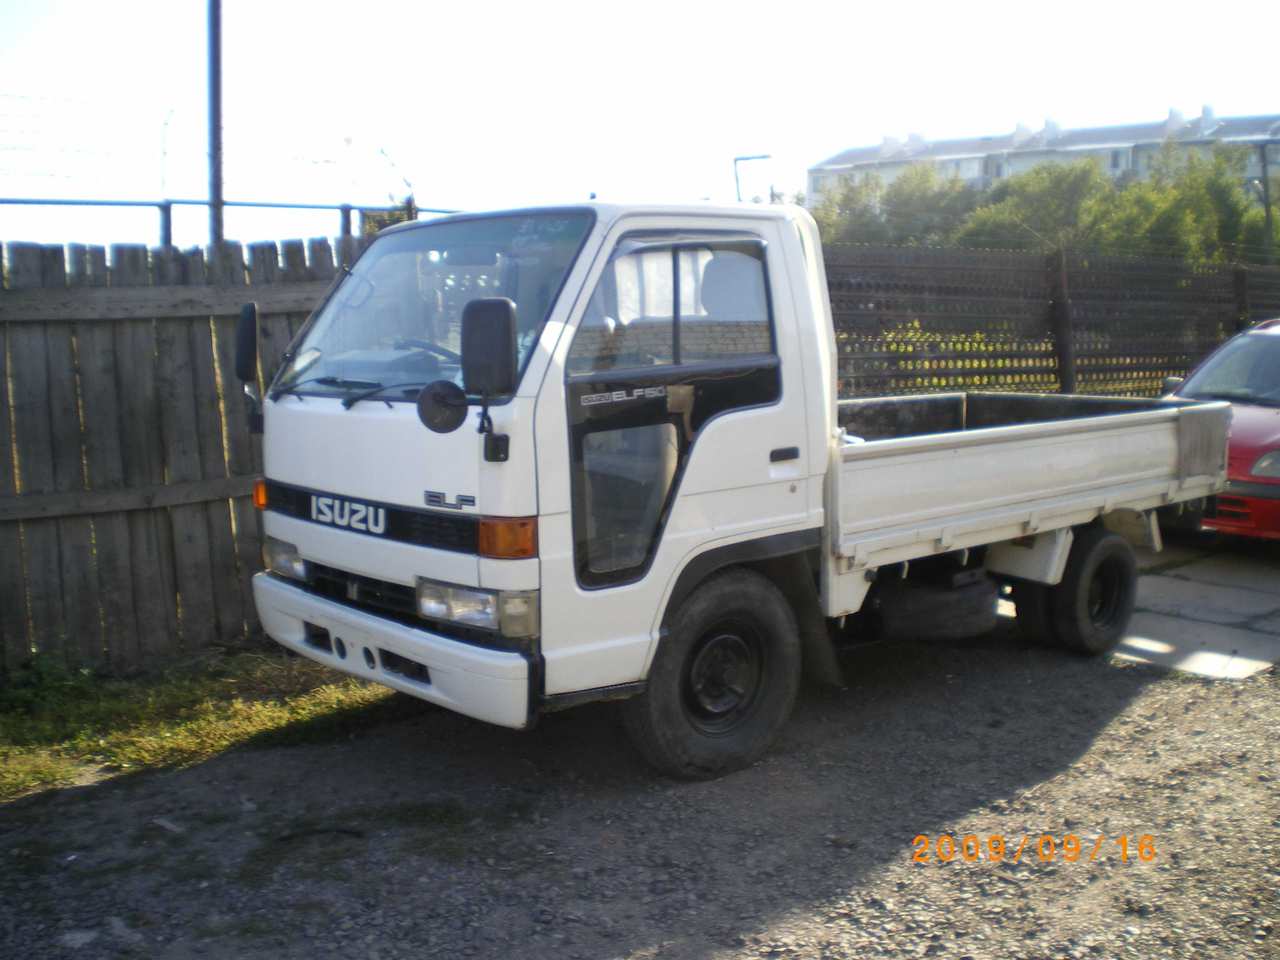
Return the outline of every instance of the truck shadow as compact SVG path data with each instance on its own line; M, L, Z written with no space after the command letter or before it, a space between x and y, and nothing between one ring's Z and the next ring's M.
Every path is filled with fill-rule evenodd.
M661 947L662 955L694 957L733 947L792 910L810 910L856 897L859 883L884 866L908 861L914 835L947 833L960 818L989 810L993 833L1026 791L1068 769L1159 672L1021 646L1006 621L994 634L964 646L911 643L857 648L841 657L848 686L840 691L806 690L779 744L755 767L708 783L676 783L651 774L625 741L613 705L597 705L550 716L528 734L493 728L424 705L401 719L322 744L238 750L192 768L76 790L25 812L10 828L41 826L50 859L19 891L29 903L55 897L63 924L78 922L66 910L133 916L179 946L202 943L239 956L310 956L316 943L344 942L352 930L416 954L457 946L475 956L618 956ZM1027 829L1063 832L1063 823L1036 823Z

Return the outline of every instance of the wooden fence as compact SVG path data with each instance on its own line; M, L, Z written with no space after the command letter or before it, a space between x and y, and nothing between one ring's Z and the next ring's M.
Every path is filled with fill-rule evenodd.
M260 566L259 525L249 494L261 467L260 444L248 431L241 391L233 371L235 318L242 303L252 298L260 304L260 374L269 378L274 362L335 276L334 254L327 240L251 245L247 263L239 244L226 244L209 255L128 245L102 247L5 245L6 281L0 296L0 592L0 673L10 672L38 650L76 665L121 672L136 669L159 657L242 640L257 627L249 580ZM360 243L345 237L337 260L350 263Z
M233 373L235 315L245 299L260 303L260 374L264 383L287 343L331 282L337 265L327 240L250 245L247 259L237 243L206 254L120 245L104 248L5 245L6 279L0 295L0 673L10 673L38 651L71 664L124 673L172 655L253 637L257 627L248 580L260 565L258 520L248 496L262 462ZM839 349L841 393L850 396L966 388L1154 394L1165 375L1180 373L1249 320L1280 314L1280 269L1194 268L1172 262L1104 258L840 245L826 250ZM359 241L343 242L337 263L353 262Z

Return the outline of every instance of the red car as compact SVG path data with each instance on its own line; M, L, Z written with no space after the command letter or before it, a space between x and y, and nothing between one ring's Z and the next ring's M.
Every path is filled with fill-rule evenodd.
M1228 459L1228 484L1226 490L1211 501L1201 521L1204 528L1227 533L1280 540L1280 318L1266 321L1231 339L1206 359L1174 391L1175 396L1192 399L1231 401L1233 410Z

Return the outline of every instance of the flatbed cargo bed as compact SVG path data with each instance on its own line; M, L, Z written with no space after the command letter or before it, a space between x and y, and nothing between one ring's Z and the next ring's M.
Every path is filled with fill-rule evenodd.
M1225 449L1230 420L1230 404L1058 395L995 393L950 393L946 394L845 400L838 404L838 421L843 431L830 472L828 534L831 563L823 602L829 616L856 611L864 593L867 569L1071 527L1119 510L1142 512L1173 503L1205 497L1220 489L1225 477Z

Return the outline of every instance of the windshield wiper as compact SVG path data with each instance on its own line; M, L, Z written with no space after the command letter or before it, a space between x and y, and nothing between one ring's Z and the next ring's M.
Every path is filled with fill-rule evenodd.
M320 376L297 381L277 388L271 392L270 399L274 400L284 393L296 391L301 386L314 383L326 386L349 389L382 389L383 385L379 382L366 380L350 379L334 376Z
M426 386L430 381L421 380L389 385L372 385L365 391L347 396L342 401L344 408L349 409L361 400L375 398L380 394L392 390ZM384 397L383 401L390 408L391 404Z

